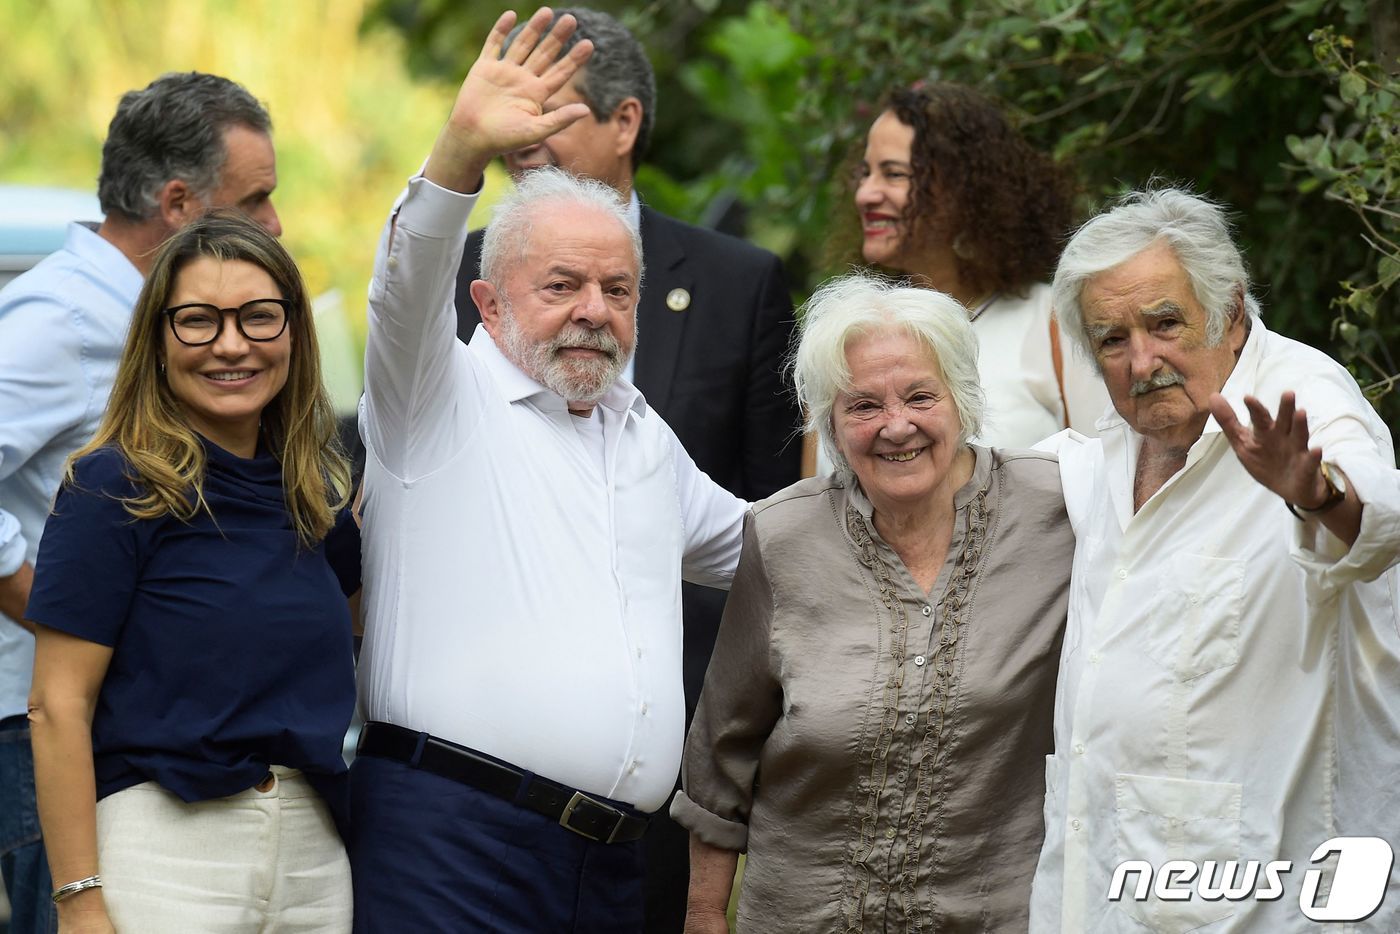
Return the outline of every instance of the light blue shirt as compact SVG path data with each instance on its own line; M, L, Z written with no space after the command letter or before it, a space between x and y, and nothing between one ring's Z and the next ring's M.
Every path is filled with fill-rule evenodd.
M0 576L9 576L36 557L41 533L68 456L94 435L106 407L133 308L143 282L140 272L117 248L84 224L72 223L62 248L0 290ZM14 621L0 613L0 719L26 713L33 659L33 638Z

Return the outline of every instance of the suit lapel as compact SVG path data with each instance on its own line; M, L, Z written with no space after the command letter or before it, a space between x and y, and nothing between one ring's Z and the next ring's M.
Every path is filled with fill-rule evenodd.
M665 413L671 396L685 330L694 310L694 303L680 311L672 311L667 304L667 296L675 289L683 289L693 298L695 291L692 273L685 262L684 247L671 229L669 219L642 205L640 226L646 274L638 310L639 339L635 365L635 383L650 404Z

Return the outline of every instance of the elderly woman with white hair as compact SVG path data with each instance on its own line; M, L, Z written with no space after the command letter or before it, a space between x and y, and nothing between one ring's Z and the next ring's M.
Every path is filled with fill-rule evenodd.
M806 479L753 506L746 523L743 553L684 756L684 792L677 794L671 815L691 831L692 867L688 932L721 932L739 851L748 855L738 913L739 931L1026 930L1031 879L1043 833L1044 762L1052 747L1052 708L1074 546L1053 457L968 444L979 429L984 403L978 377L977 344L961 304L941 293L854 274L825 284L808 303L792 371L807 420L837 467L830 477Z

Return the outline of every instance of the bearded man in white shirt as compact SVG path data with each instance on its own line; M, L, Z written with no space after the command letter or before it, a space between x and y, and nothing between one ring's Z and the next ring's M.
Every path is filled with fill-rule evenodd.
M592 51L586 39L558 58L575 20L542 9L501 53L515 15L502 15L466 80L421 175L412 179L383 236L371 288L362 429L368 453L363 499L366 638L360 664L361 701L367 720L352 775L356 931L639 932L644 910L639 840L649 813L666 801L679 770L684 714L681 674L680 579L727 587L737 563L745 505L700 472L659 417L619 374L635 343L635 312L642 271L640 238L615 190L550 168L531 172L498 205L483 244L482 278L470 286L483 321L467 345L455 340L454 284L472 208L489 159L538 142L589 112L582 102L543 111Z
M1400 552L1400 485L1390 434L1344 369L1322 353L1265 329L1222 210L1189 192L1164 189L1135 193L1079 230L1061 258L1054 283L1056 311L1100 368L1116 410L1098 421L1099 440L1063 433L1045 443L1059 454L1068 511L1078 539L1055 713L1056 754L1047 761L1046 838L1032 889L1032 932L1317 932L1319 921L1364 921L1364 931L1400 929L1400 897L1389 877L1391 852L1400 840L1400 655L1396 562Z

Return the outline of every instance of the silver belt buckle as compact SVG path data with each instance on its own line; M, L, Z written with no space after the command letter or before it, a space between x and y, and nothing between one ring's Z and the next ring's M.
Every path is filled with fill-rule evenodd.
M576 790L570 800L563 810L559 819L559 824L569 830L596 842L612 843L621 827L624 817L623 813L609 805L588 796ZM570 819L578 805L586 801L611 813L616 817L612 830L606 838L598 836L571 825Z

